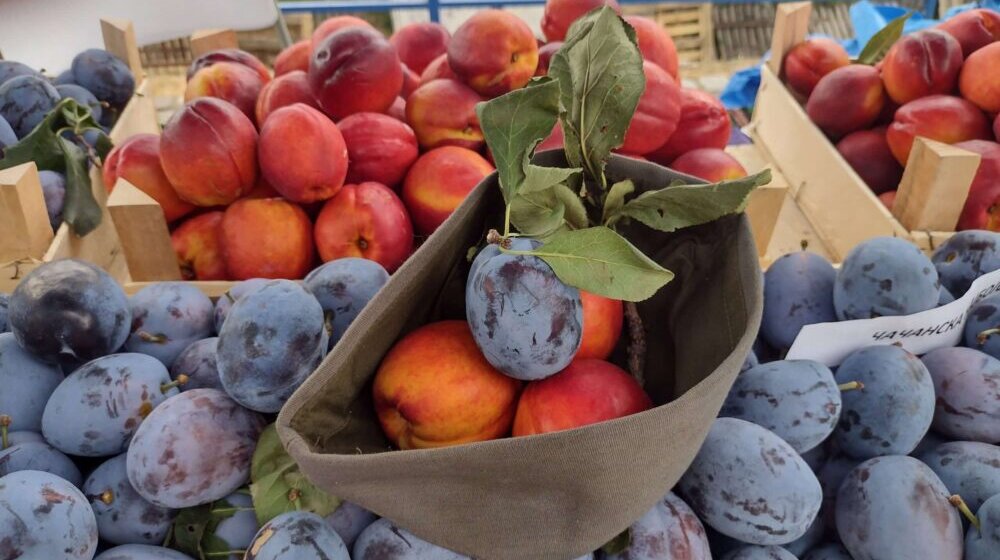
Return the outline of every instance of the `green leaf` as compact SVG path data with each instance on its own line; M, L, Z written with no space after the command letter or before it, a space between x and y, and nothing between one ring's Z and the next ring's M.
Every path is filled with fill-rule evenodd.
M872 36L857 58L857 62L861 64L872 65L876 64L881 61L892 46L902 35L906 21L914 14L911 11L890 21L887 25Z
M201 544L204 537L212 520L211 504L181 509L174 521L168 544L180 551L197 558L201 557Z
M75 233L82 237L94 230L100 224L102 217L102 211L93 194L91 181L85 165L86 156L82 149L71 141L65 138L59 137L58 141L62 149L64 157L64 173L66 180L66 192L64 204L63 218L72 228Z
M556 232L544 245L533 251L525 252L541 258L550 265L557 276L566 284L605 297L629 301L642 301L654 295L657 290L673 278L673 274L646 256L624 238L607 227L598 226L580 230Z
M106 159L108 155L114 146L110 138L103 130L98 129L98 137L95 148L98 156L102 162Z
M543 191L519 194L511 204L511 222L521 234L543 239L562 229L582 229L588 227L588 216L582 201L574 191L565 185L557 184Z
M605 163L611 151L622 145L625 133L645 87L642 59L637 46L635 31L622 20L612 9L605 6L591 12L572 26L565 44L552 58L548 75L558 80L563 111L561 118L567 159L572 166L581 168L603 189L607 189L604 174Z
M519 192L524 193L528 193L542 191L548 189L565 182L580 172L580 168L559 168L538 166L530 163L526 163L524 168L526 173L526 177L523 185Z
M634 183L630 180L623 180L612 185L605 200L602 218L602 223L609 226L614 223L612 219L618 215L625 201L625 197L634 192L635 188Z
M759 186L768 184L772 178L769 168L756 174L740 179L713 184L683 185L669 186L660 190L646 192L625 203L620 212L609 216L612 221L624 217L633 218L654 229L665 232L671 232L682 228L706 223L727 215L742 212L747 204L750 193Z

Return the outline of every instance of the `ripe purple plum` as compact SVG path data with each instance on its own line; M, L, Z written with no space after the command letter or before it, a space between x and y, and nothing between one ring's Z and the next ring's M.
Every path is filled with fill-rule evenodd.
M828 543L815 548L807 552L802 558L802 560L855 560L841 543Z
M931 259L937 269L942 284L955 296L963 296L973 281L984 274L1000 269L1000 233L986 230L968 230L957 232L933 252Z
M994 560L1000 557L1000 493L990 498L977 510L976 514L980 527L970 526L965 539L965 560Z
M789 552L783 548L776 546L762 546L748 545L732 551L721 557L721 560L797 560L796 556Z
M94 514L85 496L68 481L49 473L37 471L19 471L0 478L0 550L4 554L4 560L34 559L89 560L94 556L98 543L98 532Z
M120 59L103 49L88 49L75 56L72 62L71 69L75 83L89 91L101 101L107 102L114 108L123 109L135 91L135 78L130 68Z
M234 508L238 510L232 515L219 522L212 533L213 537L228 545L225 549L235 551L248 549L260 527L253 506L252 498L247 491L238 491L213 504L213 509L224 508ZM241 560L243 555L229 555L228 560Z
M76 84L56 84L55 88L59 94L61 99L73 98L80 105L89 108L95 121L101 121L103 112L101 102L89 91L83 87Z
M692 509L683 500L670 491L646 513L629 527L629 547L619 554L604 554L601 560L658 560L664 558L663 553L665 549L670 551L668 558L691 560L711 560L712 556L708 539L704 528Z
M931 261L913 244L903 239L891 237L878 237L859 243L847 256L838 273L834 288L834 304L838 318L842 320L865 319L883 316L908 315L936 307L938 302L940 285L937 271Z
M0 334L5 333L9 331L8 316L8 310L10 295L5 293L0 293ZM0 150L2 150L2 145L0 145Z
M63 221L62 217L66 191L65 175L57 172L44 170L38 173L39 178L42 188L47 212L51 226L54 231L58 230Z
M49 398L62 381L64 377L59 367L39 360L18 345L13 334L3 332L0 336L0 415L9 416L10 427L14 430L25 430L40 432L43 413Z
M213 332L213 303L200 289L182 282L162 282L143 288L130 298L130 305L132 318L131 333L126 343L126 349L155 357L169 368L178 355L194 342L210 336Z
M182 374L188 378L180 388L182 391L200 388L210 388L224 390L219 374L217 364L217 348L218 338L213 337L200 340L189 345L174 361L170 369L171 379L178 380Z
M935 472L951 494L957 494L961 496L972 511L976 511L989 498L1000 493L1000 447L986 443L971 441L955 441L942 444L932 450L917 457Z
M109 549L98 555L94 560L193 560L191 557L178 551L163 547L139 544L126 544Z
M60 477L77 487L81 485L83 478L79 469L70 458L44 441L26 441L18 443L11 443L7 448L0 450L0 477L19 471L43 471ZM30 434L34 432L15 432Z
M176 515L175 511L157 506L143 499L133 488L127 477L126 462L127 457L124 453L109 459L97 467L87 478L81 489L90 501L96 517L99 536L104 540L117 545L124 544L157 544L163 542L170 530L173 521Z
M356 540L351 557L354 560L380 560L386 558L390 558L394 560L469 560L467 557L420 539L408 531L394 524L389 520L384 518L376 521L367 527Z
M0 60L0 85L15 77L29 75L41 77L41 74L25 64L19 62L7 60Z
M979 301L970 308L967 315L967 320L963 334L964 346L984 352L995 358L1000 359L1000 294L994 294Z
M363 530L377 520L378 516L355 503L344 501L333 512L326 516L326 521L338 534L351 550L357 538Z
M304 286L319 302L332 329L329 339L329 349L333 348L353 321L367 304L388 280L389 275L379 263L363 258L349 257L330 261L312 271L304 280Z
M0 85L0 114L9 124L18 138L23 138L31 132L60 101L59 92L45 79L36 75L23 75L9 79Z
M263 525L248 548L244 560L280 560L293 558L297 560L352 560L347 548L337 533L327 525L323 518L313 513L302 511L293 511L279 515Z
M214 320L216 333L221 332L224 322L229 311L235 302L244 296L262 287L271 280L267 279L255 278L238 282L220 297L216 302L214 312Z
M18 138L13 129L4 116L0 115L0 160L3 160L3 150L8 147L18 143Z
M933 380L936 396L936 405L932 428L951 439L979 441L991 443L1000 441L1000 360L974 349L961 347L947 347L934 350L924 355L922 359Z
M764 308L761 326L761 334L773 348L789 349L803 326L816 323L833 322L837 320L833 302L834 283L837 273L828 260L814 253L803 251L784 255L775 261L765 273L764 292Z

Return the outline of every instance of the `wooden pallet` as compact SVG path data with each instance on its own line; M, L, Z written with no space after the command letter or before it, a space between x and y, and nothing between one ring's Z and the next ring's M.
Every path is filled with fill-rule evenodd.
M655 20L667 30L676 45L679 59L682 66L691 66L716 59L712 21L712 4L680 3L662 3L664 4L625 5L622 12L628 15L639 15Z

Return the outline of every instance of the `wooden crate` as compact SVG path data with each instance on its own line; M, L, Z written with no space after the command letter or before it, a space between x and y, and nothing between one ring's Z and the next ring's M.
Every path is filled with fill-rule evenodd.
M805 39L812 4L804 2L778 5L772 48L772 58L763 68L754 116L749 128L755 142L777 166L788 181L791 198L822 242L832 260L839 263L857 243L878 236L895 236L909 239L928 252L952 234L979 162L979 156L953 147L921 138L916 140L899 187L894 211L890 213L840 155L832 144L810 120L802 107L779 79L783 54Z
M125 264L121 255L119 239L106 207L108 195L98 166L92 167L90 175L94 197L102 208L102 220L97 228L84 237L77 236L65 223L55 233L50 226L35 165L28 163L0 172L0 292L11 292L26 274L42 263L70 257L83 259L109 271L122 270ZM148 95L149 83L145 80L131 22L122 20L102 19L101 24L106 49L127 62L135 75L137 83L136 92L123 111L109 135L113 143L118 143L135 133L160 133L152 97Z
M653 5L625 5L622 12L629 15L639 15L653 19L665 28L672 38L677 48L679 62L684 66L691 66L716 59L712 20L712 4L676 3L665 3Z

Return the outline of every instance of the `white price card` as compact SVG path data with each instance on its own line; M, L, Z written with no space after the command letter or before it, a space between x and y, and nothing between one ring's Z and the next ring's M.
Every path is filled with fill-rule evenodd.
M803 327L786 355L786 359L809 359L831 366L836 366L854 351L867 346L897 344L915 354L920 355L938 348L956 346L962 339L968 311L974 304L991 295L1000 291L1000 270L979 277L963 296L946 305L915 314L903 316L892 316L808 325Z

